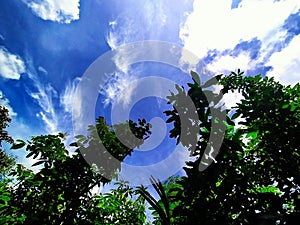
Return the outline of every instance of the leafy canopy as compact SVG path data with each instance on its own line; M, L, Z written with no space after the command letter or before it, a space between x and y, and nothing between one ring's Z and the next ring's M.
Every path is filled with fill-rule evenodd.
M181 105L182 96L189 96L195 104L198 115L197 121L192 121L190 127L194 124L200 124L200 128L197 133L189 132L198 140L195 147L183 142L182 144L191 150L191 155L197 159L186 163L186 177L176 177L164 184L156 180L152 180L153 185L161 199L154 201L149 192L141 189L141 193L152 206L154 219L154 224L212 224L240 224L277 224L295 224L299 222L300 208L299 200L300 184L300 154L299 149L300 143L300 85L290 86L283 86L272 78L257 76L244 76L240 70L227 76L218 76L202 85L194 79L194 83L188 84L189 90L179 89L177 94L172 93L169 101L175 105ZM212 111L222 112L221 96L206 88L214 84L217 79L222 86L222 95L234 90L240 92L244 99L233 109L226 110L227 116L216 122L226 124L225 134L219 152L214 161L206 170L199 170L199 166L204 155L206 147L212 143L209 137L215 122ZM177 138L178 143L183 132L188 132L187 130L182 130L181 118L175 106L173 110L165 112L169 118L168 122L173 122L174 127L169 136ZM214 95L214 101L209 101L207 96ZM189 111L183 114L189 115Z
M28 151L27 158L32 157L38 161L32 166L40 166L40 170L35 173L22 165L18 164L11 174L15 177L15 183L13 187L5 186L1 194L3 202L2 207L2 213L7 216L2 220L10 224L18 224L22 222L25 224L117 224L121 221L129 221L129 224L144 224L146 219L144 201L141 197L134 199L135 192L124 184L120 184L119 187L108 194L92 194L93 188L110 182L109 178L114 176L124 158L131 153L136 146L142 144L142 142L135 144L130 147L126 147L118 141L116 135L105 122L104 118L100 117L97 121L96 126L89 126L89 136L77 136L79 140L71 145L76 148L72 156L64 145L64 134L60 133L56 135L44 135L33 137L30 141L26 142L19 140L12 146L12 149L18 149L26 146L26 150ZM138 124L128 120L129 126L125 124L118 125L118 129L132 129L133 133L142 138L149 132L149 124L144 120L140 120ZM96 154L97 157L102 157L101 161L95 161L95 165L91 167L84 158L86 154ZM95 143L99 141L99 136L106 149L94 149ZM111 155L119 159L118 164L111 165L109 156ZM11 215L16 215L14 219ZM108 171L104 170L108 167ZM111 175L110 177L104 175Z

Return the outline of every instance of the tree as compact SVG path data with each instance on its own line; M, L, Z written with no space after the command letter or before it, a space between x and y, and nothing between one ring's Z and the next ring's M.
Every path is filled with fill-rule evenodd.
M9 184L11 180L6 178L6 175L9 174L12 168L15 164L15 158L7 153L2 147L2 141L7 142L11 144L14 142L12 138L8 133L6 129L11 121L11 119L9 116L9 110L4 105L0 105L0 213L1 217L0 220L0 224L7 224L20 223L24 218L16 216L16 208L9 205L12 196L11 195L11 188ZM4 100L1 95L0 100Z
M221 111L218 94L213 102L207 101L207 95L212 94L210 90L204 89L213 84L217 84L211 80L203 86L194 80L194 84L188 84L189 88L187 92L183 89L178 91L177 95L172 94L170 98L173 104L178 104L182 95L186 94L194 101L198 114L198 120L190 124L201 124L200 129L196 134L200 137L195 148L190 154L198 159L186 163L186 176L173 179L173 182L168 181L163 185L158 180L156 186L161 188L157 191L162 198L158 201L151 201L150 194L144 191L140 192L153 207L155 219L154 224L163 224L166 217L170 224L260 224L264 223L273 224L277 221L281 224L295 224L300 218L299 192L300 186L299 174L300 168L299 136L300 114L300 84L285 87L271 78L258 76L252 77L248 76L244 77L240 71L234 72L227 76L216 76L214 81L219 80L224 94L230 91L239 91L244 98L234 111L234 115L218 122L226 123L226 130L221 149L215 159L217 163L212 163L205 171L198 171L206 146L210 144L209 136L214 122L212 114L213 110ZM169 135L180 140L181 121L178 112L175 107L173 110L165 112L171 119L167 120L175 124ZM245 120L239 124L234 120L239 117ZM188 147L188 143L181 143Z
M112 192L115 194L98 195L94 195L90 192L94 187L107 184L109 180L120 166L120 164L125 157L131 153L136 144L132 145L133 148L126 147L118 141L116 135L106 123L103 117L99 117L95 126L89 126L89 136L85 137L80 135L77 142L70 145L76 148L74 154L70 155L63 142L64 134L50 135L44 135L33 137L28 143L18 140L11 148L16 149L26 146L28 153L27 158L30 156L38 160L33 166L41 165L41 169L36 173L26 168L20 164L17 164L16 169L10 174L15 176L16 182L13 188L5 190L10 196L3 200L9 200L9 207L3 207L4 216L8 217L14 215L23 220L24 224L111 224L117 221L128 221L128 224L143 224L145 221L145 209L142 198L134 199L128 198L134 194L134 191L123 185ZM95 166L91 166L84 158L85 155L96 152L100 151L95 155L104 158L101 162L109 163L108 152L112 155L120 160L117 165L110 165L109 170L105 171L98 169L102 166L105 170L106 165L100 165L99 161L95 161ZM131 121L128 121L129 126L135 135L143 138L149 131L150 125L144 120L140 120L139 125ZM95 149L95 143L99 141L99 136L106 149ZM117 129L129 129L125 124L120 124ZM19 221L12 220L10 224L18 224ZM111 216L107 215L111 212Z
M13 140L11 136L9 136L6 130L5 130L8 126L11 121L11 119L9 116L9 111L4 105L0 105L0 180L1 178L5 173L7 171L14 165L15 161L13 157L7 154L3 148L2 147L2 143L3 141L13 144ZM0 96L0 100L3 100L2 96Z

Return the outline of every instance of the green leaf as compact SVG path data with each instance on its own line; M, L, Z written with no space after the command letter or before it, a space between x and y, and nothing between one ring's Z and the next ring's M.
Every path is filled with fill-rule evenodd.
M233 120L237 119L240 115L241 114L236 112L231 118L231 120Z
M221 75L219 75L212 77L212 78L205 82L202 86L204 88L210 87L210 86L218 84L218 80L220 79Z
M166 120L166 123L171 123L171 122L176 120L173 116L169 118Z
M2 195L0 196L2 200L7 202L7 200L8 202L11 198L5 195Z
M197 83L199 85L201 81L200 82L200 77L196 72L192 71L190 73L195 83Z
M285 109L289 107L289 104L284 104L282 107L282 109Z
M32 166L36 166L46 162L48 161L43 160L41 161L39 161L33 164Z
M25 146L27 144L22 140L19 139L15 141L19 143L14 143L11 147L12 151L13 150L19 149Z
M34 152L30 152L30 153L26 155L26 158L28 158L35 154Z
M251 137L253 139L257 138L258 132L259 131L253 131L255 132L251 132L246 135L247 138Z
M74 147L78 147L78 143L76 142L71 143L69 146Z

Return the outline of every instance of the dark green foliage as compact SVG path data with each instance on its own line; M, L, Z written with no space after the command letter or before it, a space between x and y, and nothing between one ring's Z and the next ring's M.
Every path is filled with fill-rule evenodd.
M139 120L138 124L132 121L128 121L125 123L114 125L114 131L107 125L103 117L99 117L97 120L96 126L89 126L88 130L90 135L87 137L80 135L76 137L78 139L76 143L72 144L80 147L78 150L81 154L88 162L90 166L96 167L97 171L110 180L115 177L117 172L120 171L120 164L125 158L127 156L131 155L134 148L138 148L148 136L147 135L151 133L150 130L150 125L144 120ZM127 141L123 144L119 139ZM117 134L124 135L119 137ZM131 137L128 133L133 134Z
M4 175L5 176L8 173L9 169L13 167L15 163L15 161L14 157L8 154L2 149L0 149L0 181Z
M218 77L201 86L196 82L189 84L190 89L186 92L178 89L177 97L173 92L170 97L173 102L180 101L182 95L189 95L195 104L198 114L200 127L197 133L199 137L196 147L192 148L191 155L196 157L195 161L187 162L186 172L187 176L175 180L166 184L164 193L165 197L160 199L154 208L155 224L164 224L164 219L156 208L166 204L164 199L168 199L170 210L168 221L173 221L169 224L203 224L208 225L225 224L236 225L260 224L264 221L268 224L274 224L278 221L282 224L294 224L299 219L300 157L299 146L300 128L300 84L285 87L272 79L259 76L251 77L243 77L239 71L226 76ZM223 87L223 93L230 91L238 90L245 97L238 106L231 120L227 115L226 120L218 121L226 124L226 132L219 153L216 158L216 163L212 163L206 170L199 171L199 164L203 156L204 150L208 144L212 126L212 111L214 107L210 107L207 98L211 93L203 88L215 84L214 80L219 80ZM180 139L181 134L180 117L175 108L172 112L167 110L168 122L174 122L174 127L169 136ZM234 119L240 116L244 119L238 127ZM217 95L213 104L218 104L219 99ZM181 143L185 146L190 147L187 143ZM162 186L160 182L156 185Z
M146 217L145 212L144 198L140 196L138 198L136 191L126 185L122 183L118 183L118 188L112 190L108 193L103 194L95 195L92 203L94 205L90 207L91 210L87 212L92 219L93 217L94 224L104 225L109 224L145 224Z
M13 141L12 137L10 137L5 129L6 129L11 121L11 118L9 116L9 112L7 108L5 106L1 105L0 106L0 147L3 140L9 143L13 143ZM0 100L2 100L2 96L0 96Z
M0 224L22 224L25 218L25 216L19 216L18 213L18 207L15 207L11 205L12 195L13 190L9 183L9 180L3 180L0 183Z
M174 127L170 132L170 138L177 138L177 145L179 142L191 152L191 156L197 156L199 159L196 164L200 170L204 170L211 163L212 159L203 157L205 153L206 155L211 146L219 146L222 142L222 138L225 131L226 114L224 111L223 104L219 104L222 97L222 93L215 93L209 87L216 84L220 78L220 75L212 78L202 85L197 82L197 77L195 72L191 72L193 79L193 83L188 83L189 90L187 91L177 85L176 88L178 92L177 94L171 93L171 96L168 97L169 101L168 103L173 105L173 110L166 111L165 114L170 117L168 118L167 123L173 122ZM192 100L193 107L188 103L187 98ZM190 168L185 168L186 172L189 173Z
M118 221L129 221L121 224L143 224L145 221L145 209L142 198L131 200L134 194L133 190L124 185L120 185L118 189L111 192L115 194L94 195L90 192L94 187L106 184L110 181L102 172L99 168L99 164L94 166L90 166L85 159L79 148L71 155L64 145L64 135L60 133L57 135L45 135L33 137L27 144L20 140L12 146L12 149L22 148L25 144L28 152L27 158L32 157L38 161L32 166L41 166L40 170L35 173L18 163L12 174L16 180L14 187L9 190L6 198L6 191L3 191L4 201L3 209L3 215L9 218L13 215L24 220L24 224L113 224ZM84 151L87 155L91 151L97 151L92 145L99 140L98 134L106 147L106 151L120 160L117 165L110 165L111 173L115 173L123 159L132 152L133 149L125 148L116 138L115 134L105 122L103 118L97 120L96 127L89 126L90 135L88 137L80 136L81 140L70 145L75 146L82 145ZM130 127L138 137L143 138L145 133L149 132L149 125L144 121L140 121L139 125L130 121ZM9 224L17 224L21 221L15 222L11 219ZM123 125L119 125L120 130ZM105 165L101 165L105 170ZM96 155L100 157L104 155Z
M13 140L11 136L9 136L6 130L6 129L11 121L11 119L9 116L9 112L7 108L5 106L1 105L0 106L0 180L2 179L2 175L3 177L9 169L13 166L15 162L14 158L10 155L8 155L2 147L2 141L7 142L11 144L13 143ZM3 99L1 95L0 98L1 101Z
M104 117L99 117L95 126L90 126L88 136L79 135L76 142L70 145L76 149L72 155L64 146L64 134L36 136L27 142L18 139L12 146L12 150L26 146L28 153L27 157L32 157L37 160L34 166L39 166L39 171L35 173L20 164L16 165L12 173L14 177L13 183L7 180L0 181L0 224L146 224L144 198L150 204L154 219L153 224L160 225L220 225L242 225L277 224L296 225L300 220L300 149L300 84L285 87L271 78L241 76L242 72L238 70L227 76L218 75L201 85L199 77L195 72L191 72L193 83L188 83L188 90L176 85L177 92L169 95L169 103L175 107L164 113L169 117L167 123L173 123L174 127L170 132L170 137L175 139L190 151L195 160L186 163L184 177L173 177L163 183L151 177L152 184L160 199L155 199L143 186L136 191L120 182L117 188L106 194L92 194L91 190L98 185L107 183L116 176L121 167L121 162L143 143L150 133L150 125L144 120L139 120L137 124L131 121L114 126L114 132L106 123ZM232 112L225 110L221 101L223 94L237 90L245 97ZM214 93L210 86L222 84L222 93ZM6 128L10 120L5 109L2 129ZM4 132L2 140L10 142L8 134ZM207 157L207 150L214 146L211 157ZM185 98L190 98L195 108L189 105Z
M11 168L15 165L15 160L12 156L8 155L2 147L2 141L9 142L7 143L13 144L13 139L9 135L5 129L8 127L11 120L8 109L4 106L0 104L0 224L17 224L23 221L24 217L18 217L16 214L17 209L11 206L10 205L10 201L12 197L12 189L9 184L10 180L6 179L6 177L10 172ZM0 101L2 98L0 95Z
M152 184L152 185L158 194L160 198L159 202L153 197L149 193L146 189L146 188L142 186L138 190L138 191L142 197L143 196L150 205L152 210L155 210L154 217L155 220L154 223L159 222L165 225L168 225L172 223L170 212L171 212L170 207L170 200L167 198L166 193L165 186L158 180L157 182L152 176L150 180Z

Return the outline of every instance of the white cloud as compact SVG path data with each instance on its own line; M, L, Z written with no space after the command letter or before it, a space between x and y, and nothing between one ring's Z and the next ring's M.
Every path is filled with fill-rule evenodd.
M285 40L287 36L287 31L285 30L281 27L277 28L276 28L267 35L266 36L262 41L262 45L260 51L260 56L258 60L259 61L264 62L268 60L271 54L273 54L274 50L276 50L276 46L279 44L283 46L285 45Z
M15 55L11 53L5 48L1 46L0 47L0 75L8 79L16 79L16 80L20 79L21 74L25 72L25 65L22 59L17 55Z
M68 82L66 86L64 91L60 97L60 104L64 107L64 111L71 114L74 102L74 98L78 82L80 81L80 78L76 78L72 81L74 82Z
M199 58L203 58L209 50L217 50L221 52L227 49L233 49L236 45L242 41L248 41L256 38L262 41L263 56L266 57L274 47L274 43L283 40L285 32L282 27L285 20L290 14L298 11L300 7L300 1L290 1L284 0L275 2L272 0L244 0L240 3L238 8L231 9L232 0L225 0L221 1L215 0L196 0L194 3L194 11L190 14L181 30L180 35L186 48L196 54ZM221 69L224 62L231 61L229 56L224 56L224 60L219 58L214 63L217 69ZM248 66L246 54L231 59L241 61L246 66ZM226 69L232 70L229 64Z
M223 95L222 102L224 102L226 108L228 109L232 109L232 108L237 106L237 104L241 102L242 99L244 99L243 95L239 92L236 90L233 91L235 92L229 92Z
M272 66L273 70L268 72L266 76L274 76L276 80L281 82L283 84L288 85L292 85L297 83L300 82L300 57L299 59L300 53L300 35L299 35L295 37L294 37L287 47L283 49L279 52L274 53L270 58L268 63L267 66Z
M243 52L237 56L226 55L224 56L219 57L206 67L210 70L213 71L218 74L223 73L226 71L227 72L233 71L240 68L244 68L242 69L245 70L249 69L249 63L251 60L251 59L248 52Z
M56 21L54 22L65 23L67 24L79 19L79 12L80 0L36 0L32 1L28 0L23 0L23 1L36 15L45 20Z

